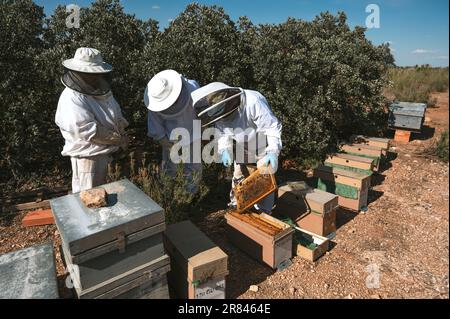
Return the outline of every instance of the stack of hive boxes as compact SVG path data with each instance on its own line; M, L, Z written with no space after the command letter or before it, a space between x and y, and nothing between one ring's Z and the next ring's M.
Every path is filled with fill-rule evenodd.
M51 206L62 241L62 249L65 262L78 297L79 298L169 298L166 273L170 270L170 261L164 250L163 243L163 232L165 228L164 210L128 180L122 180L117 182L101 186L106 190L108 206L99 208L87 208L80 199L79 193L66 196L51 200Z
M164 243L171 260L171 269L168 275L169 284L178 298L187 299L225 299L226 276L228 275L228 265L227 267L228 256L218 247L203 233L189 221L182 222L168 226L164 234Z
M339 205L347 209L358 211L367 208L368 192L371 185L371 177L374 172L378 172L382 163L386 160L390 142L389 139L360 136L355 136L350 137L350 143L341 145L339 153L331 155L326 159L324 164L327 168L320 166L313 172L317 182L317 188L339 195Z
M371 177L365 174L343 169L320 165L315 169L313 174L317 181L317 187L322 190L338 195L338 203L341 207L355 211L359 211L364 209L367 207L368 195Z
M273 214L283 220L287 219L292 226L296 229L294 236L294 253L313 262L328 250L329 238L334 237L336 230L336 213L338 205L338 198L336 195L310 187L304 182L290 182L279 187L278 192L278 200Z

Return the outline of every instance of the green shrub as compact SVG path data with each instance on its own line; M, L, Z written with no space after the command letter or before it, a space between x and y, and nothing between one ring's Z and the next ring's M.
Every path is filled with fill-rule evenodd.
M131 124L130 128L136 144L153 153L158 147L146 137L146 109L143 103L143 92L148 81L155 73L167 68L173 68L204 85L212 81L220 81L260 91L266 98L283 125L283 157L300 162L316 161L335 148L339 140L355 133L380 135L387 124L382 90L387 82L386 71L394 62L387 45L375 46L366 39L363 28L349 29L344 12L335 16L324 12L310 22L292 19L280 24L255 25L245 16L234 22L221 7L190 4L164 31L159 31L156 20L142 21L124 11L118 0L96 0L90 7L81 9L80 29L67 29L65 22L67 15L63 6L58 7L53 15L44 20L43 10L29 0L9 1L3 0L0 9L0 25L2 32L0 47L2 73L0 92L0 120L2 124L0 165L2 182L8 181L11 176L21 177L38 170L49 173L54 165L69 168L69 161L61 158L63 140L54 122L54 114L59 96L63 88L59 81L62 70L61 61L72 56L78 46L98 47L106 61L113 65L113 92Z
M444 131L441 135L439 140L436 145L435 152L436 156L443 161L448 162L449 160L449 133L448 131Z

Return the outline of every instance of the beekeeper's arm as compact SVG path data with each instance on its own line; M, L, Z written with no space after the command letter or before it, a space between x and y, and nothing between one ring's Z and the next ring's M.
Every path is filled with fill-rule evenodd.
M93 113L86 107L88 101L85 101L81 98L74 97L68 101L64 101L64 107L60 110L57 111L55 118L55 123L63 130L69 133L72 137L74 141L79 140L87 141L98 144L109 145L120 145L124 142L122 136L118 133L102 126L97 122Z
M156 113L151 111L148 111L148 131L147 135L151 138L155 140L159 143L164 147L171 147L173 144L169 139L168 135L167 135L165 127L163 123L163 119Z
M266 99L260 93L257 98L256 102L250 109L250 113L251 119L256 125L258 132L263 132L267 137L267 142L266 153L271 153L276 154L278 157L282 148L281 134L282 130L282 124L273 113Z
M271 164L272 168L276 171L278 167L278 157L281 151L282 145L281 136L282 126L280 122L273 113L265 97L258 93L255 104L250 107L250 115L251 119L255 124L257 128L257 132L265 133L267 140L266 154L262 162L267 166Z

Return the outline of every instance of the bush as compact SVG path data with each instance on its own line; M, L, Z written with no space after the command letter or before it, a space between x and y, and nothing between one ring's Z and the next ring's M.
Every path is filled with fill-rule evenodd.
M191 4L163 31L159 31L156 20L142 21L124 11L118 0L97 0L88 8L81 9L80 29L67 29L65 22L67 14L64 7L58 7L52 16L44 20L43 10L29 0L9 1L3 0L0 8L1 50L2 83L0 94L2 132L0 139L2 151L0 159L1 178L3 182L14 176L18 178L38 170L49 173L54 165L68 167L69 160L62 160L60 153L63 141L54 122L54 114L59 96L63 88L59 81L62 70L61 61L72 56L78 46L98 47L106 61L114 66L113 92L131 123L130 130L141 146L146 140L146 110L143 104L143 92L148 81L155 73L167 68L173 68L204 85L212 81L219 81L263 92L283 126L283 157L300 161L313 161L323 158L326 153L334 149L339 140L355 133L379 135L387 124L382 90L386 83L386 71L394 62L387 45L374 46L365 37L363 28L349 29L344 12L334 16L325 12L310 22L292 19L280 24L253 25L248 18L242 17L235 23L220 7ZM151 152L157 148L151 141L143 146Z
M442 132L439 140L436 145L435 151L435 155L440 159L443 161L448 162L449 160L449 132L447 131L443 131L445 132Z
M282 154L286 158L303 160L320 159L335 148L339 140L347 138L353 134L358 133L379 135L386 122L386 115L384 111L384 99L381 93L386 82L386 68L394 62L387 46L374 47L364 36L364 29L357 27L352 32L346 23L346 17L343 12L335 16L328 13L323 13L311 22L292 19L278 25L265 25L254 27L251 31L254 35L251 42L253 66L255 77L255 87L265 95L283 124L283 138L284 148Z

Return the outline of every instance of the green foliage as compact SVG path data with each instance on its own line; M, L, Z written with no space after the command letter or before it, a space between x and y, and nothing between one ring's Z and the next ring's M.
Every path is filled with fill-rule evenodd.
M64 7L58 7L52 16L44 19L43 10L30 0L8 1L2 0L0 12L1 40L1 72L0 102L2 127L0 165L2 179L7 180L12 174L18 177L40 169L48 172L54 164L69 163L61 159L62 140L53 118L59 96L63 88L59 81L62 71L61 60L72 57L77 47L84 46L95 47L101 51L105 60L113 65L113 92L123 109L137 143L142 144L146 139L146 110L143 104L143 92L148 81L155 73L171 67L203 85L215 81L257 90L264 94L283 125L283 157L298 162L313 162L321 159L337 146L337 141L355 133L378 135L387 124L382 90L387 82L386 71L394 62L388 46L375 46L366 39L363 28L357 27L352 30L348 27L345 14L332 15L324 12L310 22L292 19L280 24L255 25L245 16L234 22L220 7L191 4L164 31L159 31L156 20L142 21L124 11L118 0L98 0L89 7L81 9L80 29L68 29L65 24L67 15ZM155 144L145 145L155 150Z
M395 100L411 102L428 103L431 107L435 105L436 102L430 98L430 93L435 92L443 92L449 89L449 68L432 68L428 66L420 66L422 67L408 68L391 68L389 71L389 78L392 83L392 87L387 92L395 96Z
M443 161L448 162L449 160L449 132L447 131L443 131L445 132L442 132L439 140L436 145L435 152L436 156Z

